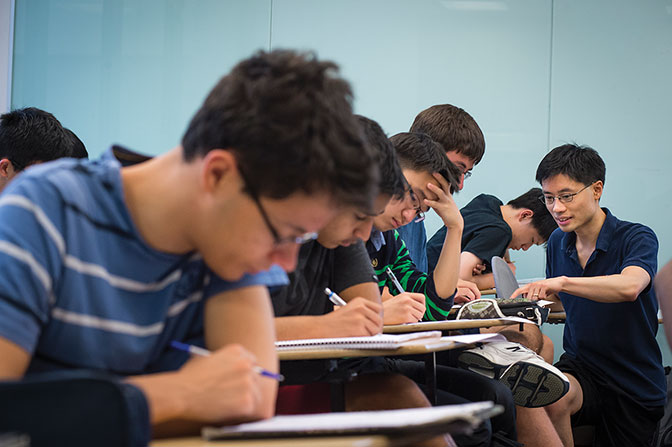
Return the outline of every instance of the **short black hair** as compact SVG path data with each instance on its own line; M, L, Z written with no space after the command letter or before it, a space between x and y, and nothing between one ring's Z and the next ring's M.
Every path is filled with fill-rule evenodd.
M337 76L337 65L328 61L319 61L313 53L300 53L288 50L276 50L270 52L260 51L239 63L217 83L191 121L182 139L184 158L186 162L205 155L212 149L230 150L235 156L241 174L254 184L255 191L260 195L280 200L298 191L310 194L326 192L336 203L370 209L377 194L378 168L352 112L352 92L348 83Z
M450 185L450 193L452 194L459 189L459 179L461 174L458 168L448 159L442 146L435 141L428 135L424 133L410 132L402 132L391 137L390 140L395 148L399 163L402 168L431 173L441 173L446 180Z
M532 224L544 241L548 240L552 232L559 227L556 222L545 205L540 199L542 196L542 190L539 188L533 188L515 199L510 200L507 204L516 209L530 209L533 213L532 220Z
M463 109L450 104L441 104L432 106L424 110L417 115L410 129L411 132L422 132L427 134L442 146L446 152L454 152L463 154L476 164L480 163L485 151L485 141L482 131L472 116Z
M559 174L563 174L572 179L587 186L599 180L604 184L606 177L606 167L604 162L596 150L588 146L582 146L575 144L566 144L555 148L548 153L542 160L539 165L536 172L536 179L540 184L545 180Z
M398 161L394 147L379 124L373 120L360 115L355 115L363 131L367 143L371 148L374 154L378 164L380 172L379 193L385 194L395 198L402 198L407 190L407 184Z
M28 107L11 111L0 116L0 158L6 158L10 160L15 170L20 171L32 164L39 162L45 162L64 157L69 157L72 145L70 137L53 114L34 107Z
M74 132L67 128L64 128L65 132L69 135L72 143L71 148L70 157L75 158L88 159L88 152L84 144Z

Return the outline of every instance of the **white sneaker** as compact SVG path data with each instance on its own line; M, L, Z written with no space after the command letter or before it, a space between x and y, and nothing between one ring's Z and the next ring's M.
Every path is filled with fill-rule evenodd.
M569 380L561 371L544 361L542 357L531 350L517 343L504 341L487 343L475 348L466 350L458 356L458 366L463 368L503 382L511 389L516 405L527 407L540 407L548 405L558 400L569 391Z

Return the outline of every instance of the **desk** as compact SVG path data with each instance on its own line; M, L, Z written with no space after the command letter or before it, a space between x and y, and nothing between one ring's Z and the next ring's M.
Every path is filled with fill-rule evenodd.
M564 312L550 312L548 317L547 322L551 324L564 324L566 319L566 313ZM663 324L663 320L662 318L658 318L658 322L659 324Z
M361 357L388 356L402 356L417 355L422 356L425 363L426 379L426 394L432 405L436 405L436 352L453 349L460 347L470 346L470 344L458 342L449 337L443 337L436 339L420 339L415 343L402 346L396 349L284 349L277 352L280 361L294 360L333 359ZM494 337L498 334L486 334Z
M316 445L323 447L393 447L406 445L411 446L411 443L398 443L399 440L392 441L389 437L382 435L373 435L369 436L358 436L293 438L261 440L259 439L254 440L218 441L207 441L197 437L166 439L153 441L149 447L261 447L312 447ZM412 440L417 443L417 438Z
M493 319L474 319L450 320L427 322L403 324L399 325L388 325L383 327L383 333L404 333L420 331L438 330L445 331L500 326L504 326L520 324L528 324L504 318L495 318Z
M490 288L488 289L480 290L481 295L496 295L496 289L494 288Z

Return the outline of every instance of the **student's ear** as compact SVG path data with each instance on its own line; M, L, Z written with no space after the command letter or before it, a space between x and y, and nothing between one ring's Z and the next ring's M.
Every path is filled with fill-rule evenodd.
M6 158L2 158L4 159L0 159L0 177L8 178L11 177L14 172L13 166L10 160Z
M599 201L603 192L603 183L601 180L597 180L592 186L592 188L594 199Z
M519 211L519 222L523 222L527 220L531 221L532 217L535 213L530 209L528 209L524 208Z
M233 184L235 179L237 185L237 163L235 157L231 151L220 149L212 149L207 153L203 159L202 170L202 176L203 186L206 191L211 193Z

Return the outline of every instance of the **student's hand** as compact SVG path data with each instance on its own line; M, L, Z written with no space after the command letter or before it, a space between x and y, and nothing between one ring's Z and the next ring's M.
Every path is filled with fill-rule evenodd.
M547 279L527 284L519 288L512 293L511 298L521 295L526 298L535 301L541 299L554 299L554 296L558 294L562 290L565 278L564 276Z
M424 200L425 204L431 207L440 217L448 229L463 228L464 224L462 216L453 198L447 191L450 191L450 185L440 173L434 173L433 175L441 187L440 188L431 183L427 183L427 188L436 195L436 199L432 200L425 198Z
M177 373L178 389L184 391L183 401L184 407L179 418L217 423L257 420L264 417L261 401L260 380L271 380L264 378L254 371L255 361L254 355L240 345L232 344L215 351L208 357L192 357Z
M514 275L515 275L516 271L516 267L514 262L512 261L507 261L507 264L509 268L510 268Z
M467 302L472 301L481 297L480 291L475 283L466 280L458 279L457 284L457 292L454 299L454 303L458 304Z
M482 274L485 270L487 265L480 263L473 267L473 274L474 276Z
M339 337L362 336L371 336L382 332L383 320L382 313L383 309L381 304L362 298L356 298L351 300L344 306L342 306L330 313L324 315L325 320L325 324L338 329Z
M405 292L395 296L391 296L388 291L388 298L383 300L384 318L384 325L411 323L418 322L425 313L425 295L420 293L415 293Z

